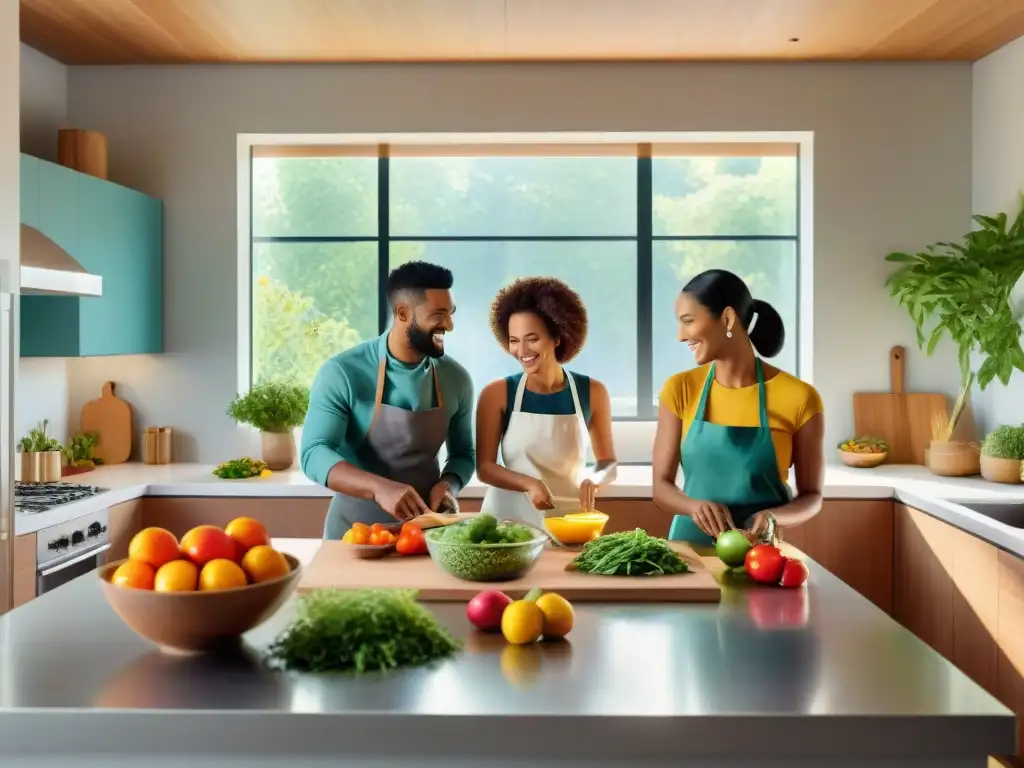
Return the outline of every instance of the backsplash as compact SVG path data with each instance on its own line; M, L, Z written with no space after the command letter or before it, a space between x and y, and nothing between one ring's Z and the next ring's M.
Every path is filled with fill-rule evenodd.
M78 418L70 418L70 394L68 361L62 358L24 358L19 360L18 367L14 423L15 439L19 439L44 419L49 419L48 433L62 442L67 441L69 429L77 427Z

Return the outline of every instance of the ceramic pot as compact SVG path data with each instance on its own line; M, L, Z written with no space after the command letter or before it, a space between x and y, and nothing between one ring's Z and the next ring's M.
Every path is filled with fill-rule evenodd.
M290 431L282 433L260 432L262 458L270 470L279 471L291 468L295 464L296 452L294 434Z
M1022 483L1022 462L1014 459L998 458L981 454L980 461L980 470L984 479L991 482L1018 484Z
M56 482L61 479L62 455L61 451L48 451L44 452L22 452L21 457L21 481L28 483L47 483Z
M940 441L932 440L926 453L926 460L928 468L933 474L941 476L972 476L980 473L979 444L963 441Z

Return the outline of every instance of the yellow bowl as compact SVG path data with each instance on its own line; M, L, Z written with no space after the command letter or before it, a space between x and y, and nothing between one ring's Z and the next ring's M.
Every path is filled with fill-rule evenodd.
M544 522L547 529L552 535L564 544L573 545L585 544L601 535L609 518L607 514L595 511L582 511L562 516L545 518Z

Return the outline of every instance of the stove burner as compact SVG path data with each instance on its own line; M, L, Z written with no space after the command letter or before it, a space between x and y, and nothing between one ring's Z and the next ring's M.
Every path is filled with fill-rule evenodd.
M15 482L15 510L20 513L35 514L47 511L58 506L94 496L108 490L104 488L67 483L49 483L41 484L19 482Z

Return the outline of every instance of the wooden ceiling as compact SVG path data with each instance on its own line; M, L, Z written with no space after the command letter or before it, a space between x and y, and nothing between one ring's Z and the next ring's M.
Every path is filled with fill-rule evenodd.
M20 0L22 41L66 64L270 62L669 60L791 61L796 60L976 60L1024 34L1024 0Z

